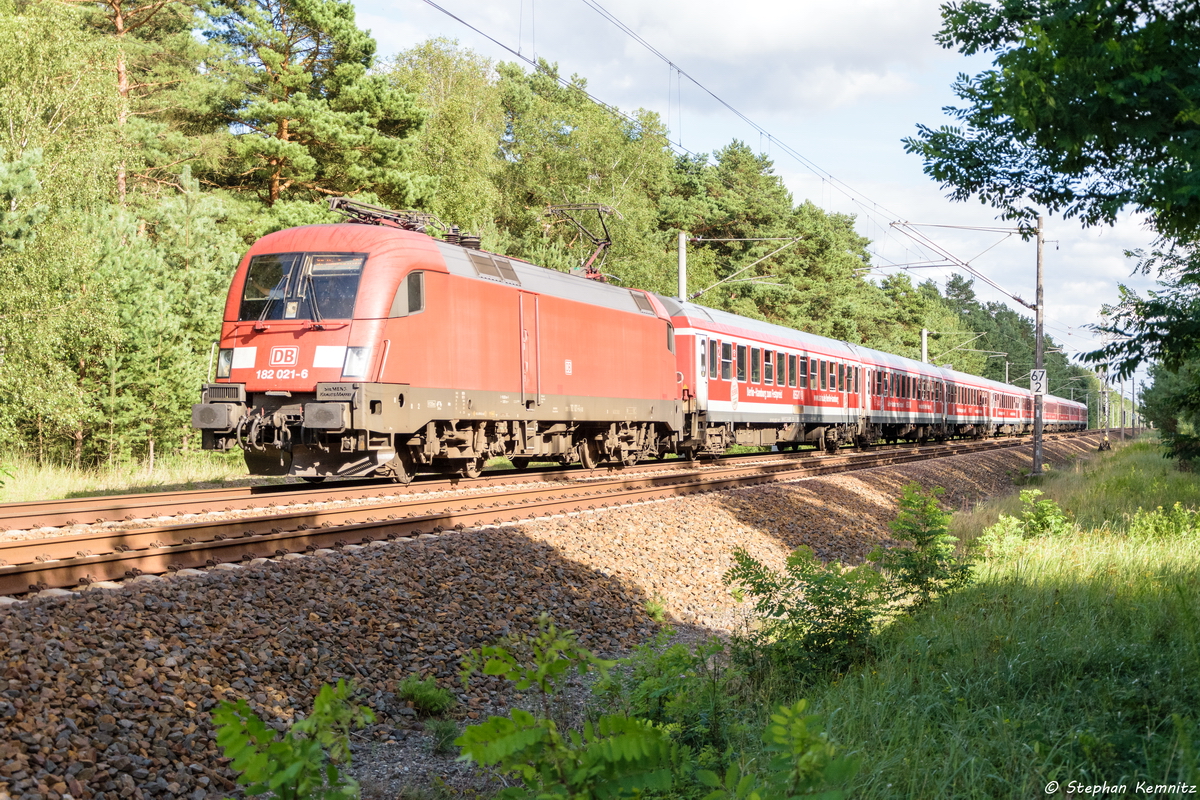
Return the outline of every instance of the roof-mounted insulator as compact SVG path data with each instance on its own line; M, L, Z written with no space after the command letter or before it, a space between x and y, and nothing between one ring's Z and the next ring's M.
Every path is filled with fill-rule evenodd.
M445 236L445 241L449 244L456 245L460 244L460 228L456 225L452 225L446 233Z
M459 242L461 246L467 249L478 250L481 248L481 235L462 233L459 238Z

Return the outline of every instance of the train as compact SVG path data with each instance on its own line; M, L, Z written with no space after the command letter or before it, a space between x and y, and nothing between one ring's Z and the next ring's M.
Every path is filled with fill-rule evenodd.
M420 471L477 477L488 459L505 456L519 469L533 461L626 464L674 455L692 459L723 452L733 445L770 446L784 451L808 444L832 452L843 446L1027 433L1034 427L1034 400L1029 390L649 292L555 270L480 249L479 239L452 230L441 239L428 233L428 218L342 200L346 221L285 229L260 238L240 261L229 288L215 363L191 416L206 450L243 452L250 474L295 476L315 482L334 477L382 476L406 484ZM1047 432L1087 428L1087 407L1082 403L1046 395L1043 417Z

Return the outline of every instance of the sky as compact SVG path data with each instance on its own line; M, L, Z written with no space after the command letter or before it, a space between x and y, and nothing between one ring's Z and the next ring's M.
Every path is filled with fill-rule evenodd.
M953 202L922 170L920 158L904 153L901 139L914 134L918 123L934 127L950 122L941 109L957 102L950 86L959 73L977 74L991 64L985 56L967 57L940 47L933 38L941 23L938 3L927 0L738 0L432 0L496 42L476 33L426 0L354 0L359 25L372 31L385 58L433 37L448 37L497 61L517 60L507 47L526 58L539 57L558 64L561 75L582 75L594 97L627 111L645 107L664 117L674 142L692 152L713 152L736 138L769 155L797 203L807 199L829 211L856 214L858 231L872 240L875 279L898 270L885 265L928 260L931 256L893 224L898 222L967 227L1010 227L991 208L973 201ZM1071 355L1094 349L1099 343L1084 326L1098 321L1102 305L1116 302L1120 283L1141 291L1154 286L1151 278L1131 274L1134 264L1123 252L1149 246L1154 238L1136 217L1127 216L1111 227L1084 229L1077 221L1049 215L1045 222L1044 277L1046 332ZM945 227L923 227L918 230L1013 294L1034 301L1036 245L1015 236ZM980 300L1004 302L1031 316L1008 297L975 280ZM943 285L951 269L910 269L914 282L931 278ZM670 65L610 20L614 18L664 56Z

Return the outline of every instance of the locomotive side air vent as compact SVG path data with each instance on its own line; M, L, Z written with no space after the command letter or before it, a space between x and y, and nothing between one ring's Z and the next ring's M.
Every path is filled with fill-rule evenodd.
M508 260L502 257L494 257L485 253L473 251L469 251L468 256L477 273L481 277L513 284L520 285L520 281L518 276Z
M638 308L642 313L646 313L652 315L656 315L653 307L645 295L639 291L629 290Z

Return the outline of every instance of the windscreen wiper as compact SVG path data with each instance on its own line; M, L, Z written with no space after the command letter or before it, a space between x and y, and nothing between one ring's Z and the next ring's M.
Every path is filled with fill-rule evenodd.
M272 288L268 294L262 310L254 326L255 330L265 330L266 326L262 325L275 302L275 292L290 278L290 273L284 272L277 284Z
M323 330L323 316L320 311L317 294L310 270L305 277L306 282L309 289L309 297L314 317L314 321L311 327L316 330Z

